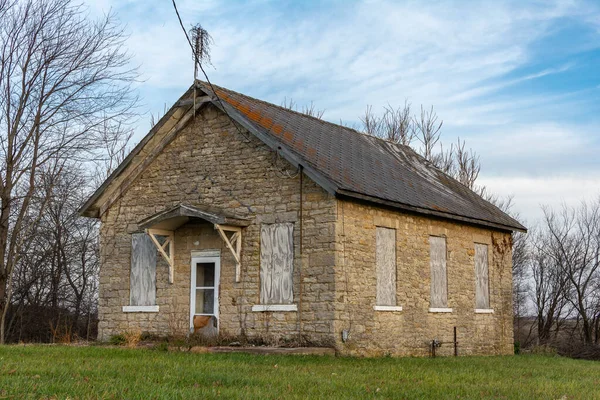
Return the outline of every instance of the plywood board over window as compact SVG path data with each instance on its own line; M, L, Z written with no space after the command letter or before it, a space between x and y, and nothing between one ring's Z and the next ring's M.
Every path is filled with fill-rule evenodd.
M442 309L447 307L448 293L447 285L446 250L446 239L443 237L430 236L430 258L431 280L431 302L430 307L433 309Z
M156 269L157 253L153 243L149 236L145 233L136 233L132 235L131 261L130 282L130 306L152 306L156 304Z
M396 306L397 299L396 298L396 233L395 229L391 229L382 227L376 227L376 261L377 287L376 304L379 306Z
M261 227L261 264L260 271L261 287L260 298L261 304L291 304L293 301L293 260L294 256L293 239L293 223L279 223L277 224L263 224Z
M476 291L476 309L490 309L489 288L489 275L488 252L488 246L484 244L475 244L475 269Z

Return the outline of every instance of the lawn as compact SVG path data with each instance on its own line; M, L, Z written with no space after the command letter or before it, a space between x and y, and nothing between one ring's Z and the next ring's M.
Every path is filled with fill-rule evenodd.
M0 398L116 398L141 399L164 398L220 398L291 399L320 398L348 399L357 398L500 398L586 399L600 398L600 362L574 360L555 356L524 355L500 357L418 358L380 358L376 359L340 358L325 356L263 356L239 354L205 354L177 353L152 350L98 347L28 346L0 346Z

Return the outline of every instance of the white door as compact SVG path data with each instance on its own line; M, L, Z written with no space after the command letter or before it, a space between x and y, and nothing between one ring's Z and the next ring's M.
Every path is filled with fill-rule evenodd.
M209 332L217 332L219 319L218 315L219 305L218 301L219 295L220 257L210 256L212 257L193 257L191 264L191 290L190 313L190 327L192 332L199 329L204 329L206 324L210 321ZM196 324L194 322L196 316Z

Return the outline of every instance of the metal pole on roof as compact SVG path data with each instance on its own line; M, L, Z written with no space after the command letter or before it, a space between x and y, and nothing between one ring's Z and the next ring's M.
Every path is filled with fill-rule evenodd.
M194 116L195 118L196 102L196 87L195 83L198 75L198 69L203 67L201 65L204 59L210 63L210 46L212 43L212 38L204 28L199 23L191 28L190 33L193 40L194 41L192 51L193 51L194 69L194 92L193 96L194 104Z

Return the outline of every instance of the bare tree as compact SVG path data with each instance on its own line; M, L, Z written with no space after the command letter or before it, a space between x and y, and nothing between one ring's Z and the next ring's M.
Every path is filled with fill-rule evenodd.
M443 143L440 143L439 148L440 148L439 152L435 153L429 161L437 168L449 175L459 179L458 170L459 172L456 156L453 145L451 145L449 149L444 149Z
M420 116L413 118L418 139L421 143L421 154L428 160L432 160L435 154L435 149L440 139L443 122L438 117L434 110L433 105L429 110L425 110L423 106L421 106Z
M365 112L360 118L362 124L362 128L363 132L369 135L379 137L384 139L386 135L382 128L383 128L382 118L373 112L371 105L367 105Z
M307 115L321 120L324 114L325 110L317 109L316 105L311 101L310 104L304 105L299 109L295 101L291 97L288 101L287 97L281 102L281 107Z
M78 209L85 199L87 194L85 180L85 174L72 165L69 170L60 175L59 181L53 185L54 189L44 217L49 239L52 244L52 268L55 273L51 274L53 284L48 292L52 295L51 307L56 310L60 305L72 310L73 314L72 326L77 327L86 293L90 288L90 283L98 269L97 226L96 221L78 216ZM67 293L61 304L59 304L60 285L64 285Z
M480 172L481 166L479 157L472 149L466 150L465 147L465 141L461 141L459 137L457 140L457 145L453 154L455 155L456 171L457 179L466 186L473 189Z
M561 259L556 257L557 244L545 229L535 233L533 254L531 259L532 295L534 309L536 320L538 344L546 344L551 338L552 329L557 333L560 326L567 314L568 299L567 295L570 288L570 283L562 264Z
M362 129L365 133L396 143L409 146L415 138L416 134L416 129L411 112L411 105L406 99L403 106L395 108L389 104L384 109L382 116L379 116L373 112L372 106L368 105L364 113L360 118L362 125Z
M386 134L386 139L396 143L408 146L412 143L416 135L416 127L412 122L411 105L406 99L404 105L396 108L392 107L389 103L387 107L384 107L383 123Z
M5 341L5 322L12 289L13 271L23 253L24 240L37 225L44 214L53 190L53 184L40 189L43 175L54 183L67 162L88 160L98 146L99 136L107 122L117 123L130 117L137 100L131 86L137 75L135 69L129 68L129 57L123 50L125 36L122 29L117 26L114 16L109 14L96 21L89 20L83 7L68 0L27 0L16 3L4 3L0 21L0 274L0 343ZM32 207L34 200L38 206Z
M515 338L524 339L520 337L522 328L521 322L527 311L527 302L530 289L530 283L531 277L529 269L531 258L531 250L529 237L526 233L520 232L513 232L512 237L513 242L512 261L513 285L513 313L515 320Z
M167 104L165 102L163 105L163 109L162 113L158 112L155 116L155 114L151 113L150 118L150 128L152 129L159 122L162 117L163 116L167 114L168 110Z
M548 241L547 247L549 255L560 268L569 283L567 298L576 312L582 324L581 334L584 343L592 343L598 340L596 335L598 320L598 293L594 292L600 281L600 199L590 204L583 202L577 209L563 206L559 213L546 208L544 210L544 227L547 231Z
M433 107L426 109L421 105L419 116L411 115L411 104L406 100L404 105L396 108L388 104L384 109L381 117L374 112L372 106L368 106L360 119L362 125L360 129L367 134L381 138L392 142L411 147L439 169L453 177L466 186L478 191L481 196L486 189L476 187L476 183L481 167L479 156L471 149L466 149L466 142L458 138L457 143L445 148L441 140L441 129L443 125L443 121L439 119ZM419 145L415 147L415 141L418 141Z
M133 130L128 126L119 121L115 122L105 120L99 132L98 137L94 151L94 156L90 168L93 169L91 189L99 187L110 174L125 158L129 152L129 144L133 135Z
M79 217L78 208L89 193L88 181L88 172L74 163L65 165L57 177L44 177L37 190L42 190L46 186L52 186L52 194L48 200L45 195L40 197L46 204L44 213L26 239L22 248L23 253L14 269L13 293L6 331L7 338L14 340L71 340L74 336L87 337L86 323L91 321L91 314L95 312L96 307L92 300L96 297L98 258L98 227L96 221ZM42 204L34 198L30 207L32 211ZM29 213L37 215L37 210Z

